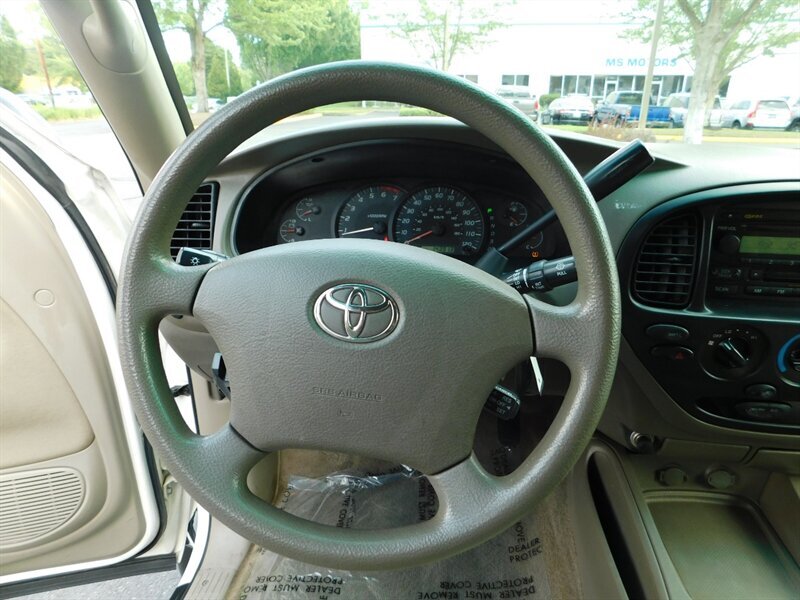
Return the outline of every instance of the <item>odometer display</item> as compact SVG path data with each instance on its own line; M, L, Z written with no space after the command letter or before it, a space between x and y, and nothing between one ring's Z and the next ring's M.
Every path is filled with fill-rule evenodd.
M484 244L485 234L484 220L478 205L468 196L459 190L446 186L436 186L422 189L414 193L405 200L398 210L394 222L394 241L416 246L453 256L469 257L477 254Z

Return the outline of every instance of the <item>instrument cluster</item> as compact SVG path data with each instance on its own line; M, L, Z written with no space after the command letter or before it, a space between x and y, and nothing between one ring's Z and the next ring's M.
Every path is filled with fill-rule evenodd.
M305 191L291 198L279 214L279 219L275 224L273 244L290 243L306 240L336 238L363 238L413 245L470 262L476 260L488 247L498 245L515 234L518 228L538 218L544 212L536 203L494 189L474 186L470 189L454 183L435 181L385 180L321 187ZM532 260L555 257L557 242L554 232L546 230L534 236L511 255Z

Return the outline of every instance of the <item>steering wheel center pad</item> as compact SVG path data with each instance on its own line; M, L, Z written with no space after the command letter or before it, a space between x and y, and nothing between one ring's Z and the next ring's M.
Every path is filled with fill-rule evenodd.
M246 440L259 449L304 448L335 450L402 463L426 473L435 473L464 459L470 454L478 416L490 390L510 368L529 357L533 350L530 317L522 296L498 279L450 257L401 244L370 240L322 240L277 246L228 260L208 272L198 292L193 313L204 323L222 351L233 392L230 423ZM315 317L315 306L326 291L339 284L343 288L338 297L345 302L348 288L361 284L383 291L397 306L369 299L375 312L362 311L363 297L352 301L352 314L345 315L344 306L335 302L323 315L333 329L347 318L354 324L380 319L382 312L397 311L397 326L384 338L357 344L364 338L336 339L322 328Z

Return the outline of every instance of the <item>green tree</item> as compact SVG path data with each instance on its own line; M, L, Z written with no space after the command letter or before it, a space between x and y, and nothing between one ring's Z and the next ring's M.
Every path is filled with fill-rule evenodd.
M329 27L322 31L311 31L305 44L300 45L296 68L300 68L330 62L360 58L360 23L359 16L351 8L348 0L329 0L325 3L327 12Z
M360 47L358 17L352 11L347 0L229 0L225 23L235 36L240 47L243 65L260 81L265 81L277 75L305 66L318 63L360 57Z
M210 97L221 98L238 95L243 92L239 70L230 58L230 53L227 57L227 69L225 50L207 40L206 53L206 65L208 92Z
M455 57L462 53L475 50L489 42L489 35L504 24L492 18L502 6L507 5L508 1L500 0L477 2L466 0L418 0L418 11L412 13L406 12L391 15L398 21L396 35L406 40L433 68L448 72Z
M15 92L19 91L26 59L24 45L16 38L16 33L5 16L0 16L0 87L4 88L10 91Z
M216 27L222 24L222 6L219 0L156 0L154 6L162 31L175 30L182 30L189 36L191 52L191 64L194 83L195 94L197 98L196 112L208 112L208 95L206 73L206 56L207 34Z
M182 93L187 96L194 96L195 94L194 82L191 63L187 62L180 63L174 63L173 67Z
M800 4L795 0L668 0L664 10L661 36L665 43L678 48L695 63L689 106L684 128L684 141L688 143L701 143L705 116L710 109L723 81L736 69L759 56L770 56L777 50L800 40L797 23L800 13ZM636 29L629 32L628 36L648 41L651 34L656 0L639 0L637 9L630 15L638 21Z

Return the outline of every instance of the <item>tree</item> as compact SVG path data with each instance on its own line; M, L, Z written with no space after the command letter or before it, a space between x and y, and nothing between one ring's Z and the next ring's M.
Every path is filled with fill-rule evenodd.
M404 39L422 55L433 68L448 72L455 57L461 53L477 49L488 42L489 34L504 24L491 18L506 2L502 0L476 2L468 0L418 0L419 11L415 14L403 13L391 15L398 21L396 35Z
M683 55L693 60L694 68L689 106L684 127L684 141L688 143L701 143L705 116L710 109L723 81L736 69L759 56L771 56L774 52L800 40L796 24L800 13L800 4L791 0L674 0L665 8L662 35L665 42L682 50ZM648 39L652 28L653 11L657 0L639 0L637 9L630 16L644 21L644 26L629 34L635 38Z
M180 63L176 63L173 65L180 89L185 96L195 96L194 80L193 77L191 63L187 62Z
M23 73L26 58L24 45L17 40L16 33L9 22L6 16L0 16L0 87L4 88L12 92L19 91Z
M210 97L221 98L239 95L243 91L238 67L230 59L230 55L226 56L226 50L214 44L208 39L206 49L206 66L208 93Z
M216 27L222 24L222 10L218 0L157 0L154 6L163 31L180 30L186 32L189 37L191 52L191 64L195 91L197 112L208 112L208 95L206 73L206 56L207 34Z
M76 87L85 92L89 91L84 80L60 39L53 32L48 32L32 45L25 47L25 57L23 70L24 74L45 78L49 77L49 83L56 87L67 85ZM39 53L39 48L41 48L41 59ZM47 68L47 74L43 71Z
M234 34L240 47L243 64L262 82L273 77L300 67L318 63L360 57L360 44L358 19L346 0L229 0L225 21L226 25Z

